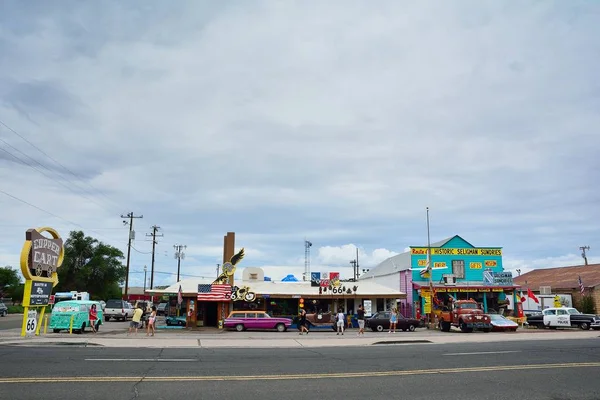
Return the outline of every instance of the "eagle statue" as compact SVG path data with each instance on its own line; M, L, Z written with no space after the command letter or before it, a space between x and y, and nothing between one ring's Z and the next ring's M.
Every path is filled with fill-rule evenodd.
M243 259L245 254L243 247L239 252L235 254L231 257L230 261L224 263L222 267L222 272L217 278L214 282L214 284L225 284L229 283L229 277L233 275L236 269L236 265Z

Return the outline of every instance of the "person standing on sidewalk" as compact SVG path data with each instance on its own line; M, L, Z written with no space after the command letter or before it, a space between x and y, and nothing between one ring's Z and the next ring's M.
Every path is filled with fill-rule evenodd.
M156 306L152 306L150 315L148 319L147 326L147 335L145 336L149 336L150 332L151 330L152 332L151 336L154 336L155 332L155 327L156 315L157 311Z
M341 334L344 335L344 330L345 318L342 307L338 309L337 320L337 335Z
M90 326L92 329L93 333L96 333L96 324L98 319L97 314L97 309L96 304L92 304L89 311L89 320Z
M396 329L398 318L398 312L397 308L394 307L391 312L390 323L390 329L388 333L396 333Z
M365 312L363 307L362 304L358 306L357 314L357 318L359 329L357 336L363 335L364 337L364 333L365 319L364 321Z
M300 326L300 334L301 336L303 332L309 333L308 327L307 326L306 313L305 309L301 309L300 316L299 324Z
M127 335L130 335L133 329L135 332L135 334L137 334L140 324L143 313L143 311L140 307L139 303L135 303L135 308Z

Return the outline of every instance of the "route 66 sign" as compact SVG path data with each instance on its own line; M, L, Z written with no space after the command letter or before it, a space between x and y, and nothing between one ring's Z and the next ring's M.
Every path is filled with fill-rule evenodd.
M37 312L34 310L28 312L27 316L26 325L26 334L28 335L32 335L35 333L37 326Z

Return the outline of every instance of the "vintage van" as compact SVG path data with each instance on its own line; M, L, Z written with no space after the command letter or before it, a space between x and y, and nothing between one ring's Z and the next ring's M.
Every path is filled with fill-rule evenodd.
M73 319L73 323L72 328L74 333L83 333L87 327L90 327L89 315L89 311L92 305L96 304L97 313L96 330L98 330L100 325L103 323L103 311L100 303L96 301L80 300L69 300L56 303L53 308L52 311L49 324L49 329L52 329L55 334L63 330L69 330L72 317Z

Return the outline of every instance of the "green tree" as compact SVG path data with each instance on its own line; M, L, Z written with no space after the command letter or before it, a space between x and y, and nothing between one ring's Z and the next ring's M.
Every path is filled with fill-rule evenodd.
M579 311L586 314L595 314L595 310L594 299L591 295L587 294L581 299L581 307Z
M20 274L17 270L14 269L10 266L6 266L4 267L0 267L0 289L9 286L13 286L17 285L21 283L21 279Z
M94 238L87 236L81 231L72 231L65 243L65 258L62 266L58 269L59 281L56 291L87 291L95 298L104 299L114 297L115 287L125 279L126 269L122 262L124 255L119 249L103 243Z

